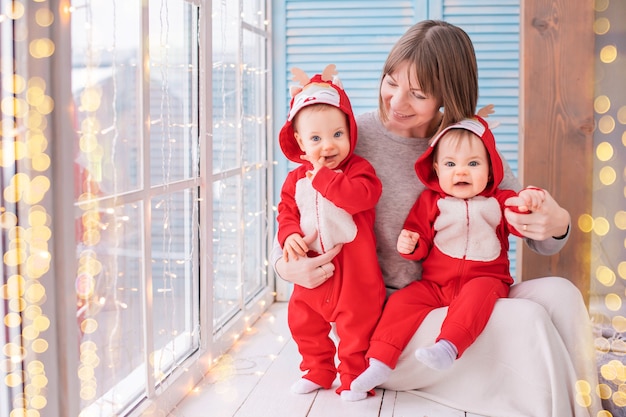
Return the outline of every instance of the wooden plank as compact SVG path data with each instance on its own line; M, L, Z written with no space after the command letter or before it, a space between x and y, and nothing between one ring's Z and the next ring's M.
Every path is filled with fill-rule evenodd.
M209 373L170 414L182 417L207 417L207 410L211 410L211 415L222 416L233 416L241 404L242 400L252 392L257 385L262 375L272 362L270 357L257 357L249 361L244 358L234 357L230 355L225 355Z
M169 415L179 417L204 417L208 415L224 417L258 417L262 416L283 417L424 417L465 417L464 412L448 408L410 392L399 392L376 389L376 395L355 403L344 401L334 392L339 382L335 381L332 389L303 395L291 394L290 385L302 376L298 366L301 359L287 327L287 303L275 303L250 330L216 365L177 407ZM337 338L332 331L330 337ZM474 415L466 417L483 417Z
M520 168L520 178L524 185L533 185L546 188L562 206L569 211L572 219L572 228L569 242L559 254L549 257L537 255L524 246L521 256L522 279L553 275L566 277L575 283L588 301L590 274L591 235L577 228L577 221L582 214L591 213L592 193L594 113L593 107L594 81L594 35L593 31L594 11L591 3L586 0L521 1L521 29L520 132L521 142L520 157L524 164Z
M254 389L243 401L240 408L232 415L236 417L258 417L262 416L283 417L291 417L306 416L313 403L319 395L318 392L300 395L291 393L290 387L301 375L298 365L301 360L295 344L291 340L277 358L259 380Z
M395 404L393 412L393 417L465 417L465 412L458 410L446 407L430 400L423 398L413 391L408 391L404 392L397 392Z
M382 394L382 390L376 390L376 395L369 397L365 400L352 402L342 400L340 396L334 393L339 384L337 379L331 390L324 390L319 392L307 417L328 417L332 416L351 417L378 417L383 398Z
M286 322L286 303L275 303L250 329L246 335L236 342L231 350L223 356L203 379L175 409L171 414L182 417L207 417L207 409L211 409L211 415L222 416L234 416L243 403L259 384L265 374L273 365L276 359L281 357L283 351L291 338ZM293 360L286 356L286 360Z
M380 417L394 417L394 411L396 400L397 392L389 390L382 390L381 394L382 398L382 402L380 410Z

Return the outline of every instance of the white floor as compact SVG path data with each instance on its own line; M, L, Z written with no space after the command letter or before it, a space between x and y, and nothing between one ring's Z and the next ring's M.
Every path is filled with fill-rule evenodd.
M448 408L410 393L384 390L377 390L376 395L365 400L356 402L344 402L334 391L338 383L332 389L299 396L290 392L290 386L302 375L298 368L300 356L288 330L286 317L287 303L275 303L254 326L216 366L180 405L168 417L404 417L482 417L462 411Z

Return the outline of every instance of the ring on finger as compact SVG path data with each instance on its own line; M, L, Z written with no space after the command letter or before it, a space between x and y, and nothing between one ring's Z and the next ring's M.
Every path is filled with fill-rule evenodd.
M324 275L323 277L326 278L328 276L327 271L322 267L324 266L320 265L319 268L323 271Z

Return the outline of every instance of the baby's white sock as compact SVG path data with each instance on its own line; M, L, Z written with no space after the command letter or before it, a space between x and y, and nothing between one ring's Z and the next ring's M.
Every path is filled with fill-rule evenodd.
M302 378L297 381L291 386L291 392L298 394L306 394L322 388L321 386L317 384L312 381L305 378Z
M420 348L415 351L415 357L420 361L431 368L438 370L444 370L450 368L457 356L457 348L449 341L441 338L438 342L431 346L426 348Z
M351 383L351 391L361 392L366 393L377 386L385 382L389 377L392 371L392 369L384 363L374 358L370 358L369 363L369 367Z
M368 396L367 392L358 392L350 390L345 390L340 393L342 400L349 401L359 401L364 399Z

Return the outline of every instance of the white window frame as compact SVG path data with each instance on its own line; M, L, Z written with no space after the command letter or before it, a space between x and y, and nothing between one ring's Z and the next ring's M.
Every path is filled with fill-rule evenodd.
M27 26L29 39L49 37L54 43L56 49L51 59L36 60L24 54L19 63L31 75L36 74L46 79L55 104L55 112L48 118L49 154L52 161L50 198L45 201L51 214L53 236L51 240L52 268L41 280L46 289L45 311L52 321L46 336L50 349L36 358L46 363L46 376L49 381L46 391L47 405L39 411L41 416L80 415L79 391L80 387L77 371L80 355L77 342L75 275L76 277L76 253L73 180L74 169L71 157L74 153L73 140L63 140L75 136L71 114L67 109L73 104L71 81L71 39L69 2L43 1L25 6L25 19L16 24ZM199 278L200 349L186 359L161 386L154 388L149 375L146 397L124 413L129 416L150 415L153 410L171 410L210 369L221 355L234 344L241 334L249 330L250 326L274 301L274 280L272 267L266 261L268 286L249 300L241 300L239 313L216 334L213 328L211 257L212 182L224 174L212 175L210 166L212 159L211 137L212 115L211 0L180 0L194 4L200 8L199 33L200 52L199 56L200 120L200 149L201 177L198 182L200 203L199 215L202 223L199 233L200 246L197 250L201 274ZM270 249L274 234L272 200L273 169L271 107L272 95L267 93L265 107L268 118L264 130L266 149L266 160L257 168L266 170L267 233L260 238L266 251ZM240 20L239 31L247 30L265 36L267 47L266 91L271 93L271 36L269 22L262 29ZM45 7L54 12L55 20L51 26L41 27L34 24L36 10ZM266 21L271 18L271 0L264 0L266 4ZM147 26L148 16L144 1L141 25ZM143 107L150 108L144 92ZM238 0L239 10L243 11L244 0ZM144 59L148 58L144 45ZM241 95L241 78L238 89ZM0 417L5 417L0 407ZM144 134L144 142L150 139Z

